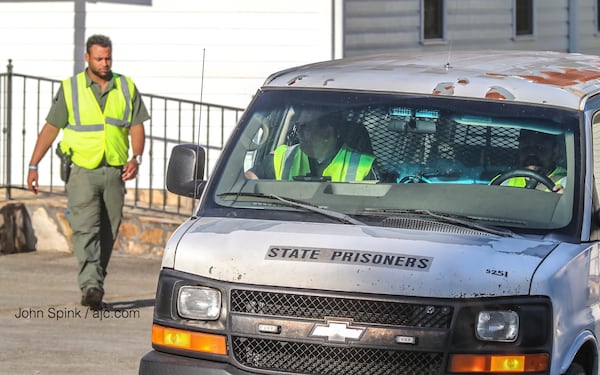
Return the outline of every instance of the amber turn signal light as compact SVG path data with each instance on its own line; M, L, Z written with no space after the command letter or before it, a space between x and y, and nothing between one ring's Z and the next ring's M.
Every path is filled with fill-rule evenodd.
M152 327L152 343L158 345L168 347L212 354L227 355L226 340L225 336L190 331L164 327L154 324Z
M549 367L549 356L545 353L539 354L517 354L513 355L509 354L487 354L483 355L475 354L455 354L450 356L448 372L453 373L521 373L540 372L547 371Z

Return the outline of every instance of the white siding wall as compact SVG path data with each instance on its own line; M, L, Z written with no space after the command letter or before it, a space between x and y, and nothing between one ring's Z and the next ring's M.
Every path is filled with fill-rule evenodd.
M204 100L212 103L242 107L246 106L257 88L271 72L291 66L331 58L332 48L331 1L315 0L218 0L152 0L150 5L127 5L110 2L86 2L86 37L94 33L107 34L113 41L113 70L132 76L142 92L195 100L200 100L203 49L205 54ZM11 58L18 73L62 79L74 73L74 1L42 2L21 2L0 1L0 64Z
M139 85L144 91L165 93L171 96L199 100L200 95L203 49L205 54L204 99L210 102L245 107L258 86L271 72L301 63L329 59L331 54L329 2L320 0L304 0L300 3L295 0L203 0L199 1L183 0L154 0L152 6L127 6L102 3L88 4L88 33L103 32L111 35L115 43L115 71L120 70L134 76Z
M420 0L345 0L345 31L344 50L346 56L402 50L492 49L524 49L568 51L569 45L568 24L569 19L568 0L535 0L535 33L534 37L513 38L513 0L446 0L446 43L435 42L422 44L420 40ZM594 0L577 0L577 5L579 36L579 51L596 54L600 54L600 41L598 33L594 32Z
M73 19L73 2L38 2L26 3L0 2L0 65L0 71L4 71L9 59L12 59L15 66L15 72L20 73L61 79L71 75L73 67Z
M596 6L597 0L578 0L579 6L578 11L579 19L578 26L580 39L579 40L579 51L585 53L600 54L600 35L597 30L597 24L600 20L596 20L597 8Z
M403 49L414 48L419 45L419 24L420 14L419 1L411 0L385 0L377 1L375 6L373 1L367 0L346 0L344 8L344 52L345 56L353 56L386 51L397 51Z

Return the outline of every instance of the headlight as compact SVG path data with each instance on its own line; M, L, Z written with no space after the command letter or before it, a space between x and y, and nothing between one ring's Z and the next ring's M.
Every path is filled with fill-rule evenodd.
M221 307L221 294L219 290L207 287L191 286L184 286L179 289L177 304L177 309L180 316L188 319L203 320L216 320L219 318Z
M485 341L510 342L515 342L517 338L519 330L519 317L516 312L508 310L501 311L480 311L477 317L476 328L476 335L478 339Z

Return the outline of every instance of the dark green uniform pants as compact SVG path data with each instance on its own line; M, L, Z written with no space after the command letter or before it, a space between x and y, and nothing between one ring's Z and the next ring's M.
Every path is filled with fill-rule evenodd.
M83 293L89 287L103 287L107 267L118 232L122 217L122 210L124 202L125 186L121 177L122 169L118 167L102 166L96 169L90 170L73 166L67 186L68 208L67 219L71 227L74 251L79 264L78 284Z

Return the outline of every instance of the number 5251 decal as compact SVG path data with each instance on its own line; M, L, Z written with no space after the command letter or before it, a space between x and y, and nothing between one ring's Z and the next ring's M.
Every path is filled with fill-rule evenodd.
M486 274L488 274L501 277L508 277L508 271L504 270L488 269L486 269Z

